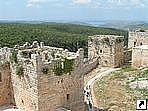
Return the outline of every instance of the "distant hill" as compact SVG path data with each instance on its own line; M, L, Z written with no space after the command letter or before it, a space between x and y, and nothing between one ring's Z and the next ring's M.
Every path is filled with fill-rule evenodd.
M107 20L101 21L97 20L99 21L95 20L90 20L92 21L84 21L83 24L80 23L82 22L78 22L76 23L81 25L86 24L84 25L99 27L112 28L126 30L135 30L140 28L144 29L148 29L148 22L144 21L134 21L120 20ZM74 23L73 21L72 23Z
M133 30L141 28L144 29L148 29L148 22L140 21L134 21L136 22L132 21L106 21L106 23L105 24L100 26L100 27L104 27L113 28L125 30Z
M144 29L148 29L148 22L144 21L136 21L120 20L101 20L103 21L97 20L92 20L80 21L76 21L68 20L70 21L63 20L59 20L55 21L57 20L45 21L25 21L21 20L17 21L1 20L0 21L1 24L10 23L15 24L13 23L26 24L71 24L76 25L91 26L98 27L107 28L111 28L123 30L135 30L140 28Z
M71 24L61 23L42 23L38 24L20 23L1 23L0 26L0 43L1 47L8 46L8 47L12 47L17 44L21 44L21 45L26 42L30 42L31 43L36 40L40 42L41 41L45 43L47 45L56 47L60 47L68 49L71 51L75 51L79 48L81 47L84 48L86 53L87 49L87 39L89 35L104 34L108 34L121 35L125 36L125 44L127 44L127 31L120 30L111 28L103 28L88 26Z

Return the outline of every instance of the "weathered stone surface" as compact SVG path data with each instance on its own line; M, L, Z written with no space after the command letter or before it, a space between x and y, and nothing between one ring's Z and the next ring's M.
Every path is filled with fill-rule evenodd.
M1 78L0 83L0 105L9 104L13 101L12 100L11 95L12 97L11 90L11 85L10 72L10 68L9 64L5 63L6 64L0 65L0 74Z
M83 49L79 49L76 53L67 51L61 48L57 48L46 46L44 46L42 42L40 47L37 42L34 42L30 47L28 43L24 45L15 47L15 49L17 53L17 62L11 62L11 64L4 67L0 66L0 70L1 76L2 81L0 81L0 105L13 103L20 109L23 111L55 111L57 108L62 107L69 109L73 111L86 111L85 108L83 90L83 81L84 83L83 76L84 72L83 70L84 68L83 63L84 55L84 51ZM54 67L57 67L63 63L64 59L73 60L73 67L72 71L68 73L64 73L60 76L56 75L54 71L53 72ZM4 58L2 62L9 61L8 55L6 58L6 53L2 52L3 53L0 53ZM18 69L18 67L22 67L23 70L20 71L18 76L16 73ZM47 68L47 73L43 72L43 68ZM11 53L9 53L10 57Z
M143 45L141 46L133 47L132 54L132 65L134 68L147 67L148 67L148 45Z
M137 46L143 45L147 45L148 43L148 30L143 30L145 31L136 30L138 31L131 31L133 32L130 31L129 33L128 46L130 48Z
M91 36L89 41L88 44L89 45L88 48L88 56L90 60L96 59L97 57L99 65L103 66L114 67L118 67L122 65L123 65L124 61L124 43L123 38L124 38L123 36L107 35L98 35L94 36Z

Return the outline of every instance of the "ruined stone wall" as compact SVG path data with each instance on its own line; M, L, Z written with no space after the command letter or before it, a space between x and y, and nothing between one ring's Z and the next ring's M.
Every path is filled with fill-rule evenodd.
M129 50L124 50L124 63L126 63L132 60L132 49L127 49Z
M128 46L130 48L137 46L143 45L147 45L148 43L148 31L143 32L137 31L133 32L129 32Z
M124 42L119 42L121 43L116 43L115 47L115 51L114 55L115 54L114 58L115 64L114 62L114 67L119 67L123 65L124 63L124 47L123 49L124 45Z
M68 109L72 111L85 111L84 99L83 90L84 85L83 82L84 82L83 77L83 71L82 61L80 61L81 57L78 57L75 61L73 71L69 74L64 74L60 76L55 75L53 71L52 66L53 64L48 65L41 62L40 62L38 70L39 80L38 84L39 100L39 111L54 111L59 108L62 107ZM49 70L48 74L42 74L44 73L40 70L45 67L49 69Z
M69 109L73 111L84 111L84 106L83 89L83 79L81 78L70 77L69 75L65 75L58 77L46 77L49 75L41 75L39 83L40 84L39 89L39 100L40 102L39 107L40 111L54 111L58 108L61 107L65 107L63 108Z
M89 49L88 51L90 51L89 54L89 60L96 58L98 59L99 63L99 65L107 67L118 67L122 65L123 65L124 61L124 48L123 50L124 44L123 38L122 36L108 35L99 35L91 37L90 38L88 45Z
M84 87L83 82L84 82L83 77L84 72L83 68L84 50L80 49L75 53L69 52L66 50L48 47L46 46L42 48L38 47L36 42L36 46L33 45L34 49L21 47L17 46L18 48L16 49L17 53L17 63L11 63L11 72L12 84L14 93L14 97L16 104L17 107L26 111L54 111L58 108L63 107L67 109L69 109L73 111L85 111L83 88ZM55 74L54 70L54 66L61 65L62 65L63 68L63 62L64 58L68 59L69 60L74 60L73 70L70 72L66 74L59 75L59 76ZM23 70L22 74L17 75L17 68L21 66ZM47 75L43 70L43 69L47 69Z
M10 72L10 68L9 63L3 63L5 64L1 64L0 67L0 105L9 104L13 101L12 100L11 95L12 97L11 90L11 81Z
M148 67L148 45L146 45L147 47L146 48L142 46L138 47L134 47L132 53L132 66L136 68L144 67Z
M84 66L84 72L82 73L87 74L94 69L99 65L99 61L98 58L93 58L95 59L90 59L92 60L88 61L85 62L83 68Z
M148 48L144 50L143 49L142 56L143 54L142 61L142 67L148 67Z
M113 67L114 65L114 56L109 54L105 54L104 56L102 53L99 57L99 65L100 65L104 67Z
M141 51L140 49L135 49L137 50L133 49L132 52L132 66L137 68L141 66L141 53L140 55Z
M13 103L14 103L13 94L11 80L11 73L9 61L10 61L9 56L10 58L10 50L12 49L5 47L3 48L1 48L0 51L0 105L8 104Z
M38 108L38 78L36 66L37 66L37 61L35 55L32 55L32 59L29 60L29 59L24 60L20 61L17 63L12 63L11 66L11 76L13 89L14 93L14 97L15 101L17 107L23 110L28 111L39 111ZM23 70L22 74L18 75L16 73L17 67L19 67L22 66L23 68Z

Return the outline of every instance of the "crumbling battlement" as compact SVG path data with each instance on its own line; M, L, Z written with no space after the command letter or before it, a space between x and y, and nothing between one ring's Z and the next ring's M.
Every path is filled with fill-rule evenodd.
M93 36L90 36L88 43L88 56L90 61L92 61L92 60L97 58L98 60L98 64L100 64L102 66L117 67L121 66L124 62L124 38L123 36L109 35L97 35Z
M0 48L0 64L4 64L6 62L10 60L10 58L9 58L11 53L11 49L6 47L2 48Z
M129 31L129 35L128 44L128 48L130 48L142 45L147 45L148 43L148 30L138 30L134 31Z
M61 48L58 48L46 46L45 47L43 43L38 44L36 41L31 45L27 43L25 45L21 46L17 46L12 50L11 57L12 58L10 66L11 68L11 77L12 85L14 93L14 97L17 108L18 107L21 109L29 111L55 111L57 108L62 107L75 111L84 111L85 106L84 108L83 81L84 83L83 76L84 71L83 68L84 51L83 49L79 49L76 53L72 52L70 52Z
M83 49L79 49L76 53L74 52L69 52L66 48L65 50L62 48L58 48L46 46L41 42L40 45L36 41L31 45L30 45L27 43L22 46L15 46L15 50L13 51L16 51L17 55L17 59L18 63L23 65L26 66L28 66L25 64L33 63L34 61L38 61L41 65L42 63L41 67L43 67L49 65L50 69L52 69L57 66L61 65L62 69L64 66L64 61L66 60L73 61L74 63L73 69L74 67L75 69L75 65L76 66L82 65L84 57L84 51Z

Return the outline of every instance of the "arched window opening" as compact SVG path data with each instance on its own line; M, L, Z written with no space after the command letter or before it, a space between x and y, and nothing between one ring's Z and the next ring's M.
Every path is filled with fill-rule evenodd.
M136 46L136 42L134 42L134 48Z
M63 79L61 79L61 83L63 83Z
M67 100L71 99L70 98L70 94L67 94Z
M22 99L22 103L24 106L24 101Z
M141 41L140 45L143 45Z
M48 54L46 52L45 56L45 60L48 60Z

